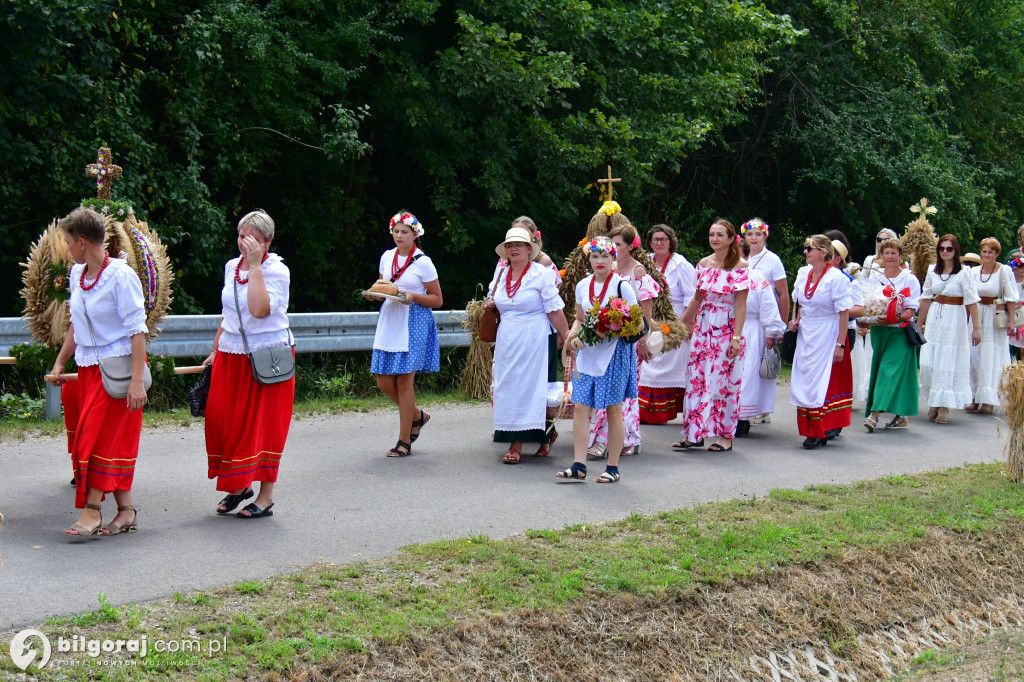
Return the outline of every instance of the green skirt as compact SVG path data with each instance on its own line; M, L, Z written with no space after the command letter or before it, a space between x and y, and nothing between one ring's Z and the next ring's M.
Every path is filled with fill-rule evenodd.
M873 352L865 414L884 412L904 416L917 416L919 409L918 357L920 348L909 345L905 328L877 326L871 329L870 335Z
M505 443L520 442L536 442L542 444L550 443L555 432L554 420L549 418L546 422L546 428L520 431L512 431L494 430L493 435L493 442ZM557 333L550 333L548 345L548 383L557 381L558 354L557 343Z

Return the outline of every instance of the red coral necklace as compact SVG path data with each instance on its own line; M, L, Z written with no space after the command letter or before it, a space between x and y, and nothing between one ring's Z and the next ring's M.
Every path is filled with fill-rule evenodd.
M532 263L528 261L523 271L513 285L511 281L512 269L510 266L506 276L505 290L508 298L513 298L520 288L524 277L530 268Z
M242 285L246 284L249 280L249 275L243 280L240 275L240 267L245 256L241 257L236 265L235 272L235 278L238 284ZM261 262L261 266L268 258L268 253L264 253Z
M811 299L828 269L831 267L831 263L827 263L818 279L812 285L813 269L808 274L807 280L805 282L804 289L805 299Z
M399 252L396 247L391 268L392 282L398 279L410 265L416 252L417 248L415 244L407 257L404 264L400 267L398 266Z
M83 267L80 277L80 287L83 291L87 291L95 287L108 264L110 260L109 254L105 252L103 261L95 278L91 284L87 285L85 283L85 276L88 266Z
M605 281L599 297L595 299L595 290L596 274L591 280L589 287L589 298L591 306L594 304L595 300L600 301L603 301L606 294L612 278L611 272L609 274Z

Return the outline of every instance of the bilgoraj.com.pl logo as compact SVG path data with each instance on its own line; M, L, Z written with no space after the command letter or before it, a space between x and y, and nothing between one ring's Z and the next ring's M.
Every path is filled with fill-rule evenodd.
M10 655L13 662L18 668L24 671L35 662L37 669L42 669L49 663L51 655L51 644L46 635L36 629L25 629L16 634L10 643ZM41 652L41 657L37 663L36 658Z
M23 671L34 665L36 670L41 670L51 663L52 653L84 654L95 660L104 655L119 657L123 654L132 654L131 658L103 659L102 665L134 665L136 661L143 663L151 650L163 654L205 654L209 657L226 651L227 638L204 640L194 639L168 640L157 639L151 642L146 634L133 639L92 639L81 636L57 636L55 651L48 637L36 629L27 629L15 634L10 643L10 655L14 664ZM74 663L76 659L53 661L53 665Z

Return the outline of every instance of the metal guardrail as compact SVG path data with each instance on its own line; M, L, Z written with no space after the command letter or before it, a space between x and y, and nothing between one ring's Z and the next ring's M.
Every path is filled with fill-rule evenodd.
M372 349L374 335L379 314L374 312L339 312L335 313L289 313L289 322L296 341L296 353L360 351ZM208 355L221 315L170 315L163 321L161 334L147 347L150 354L172 357L199 357ZM433 311L441 347L469 346L472 336L461 327L464 310ZM31 338L24 320L20 318L0 318L0 355L7 355L11 346L30 342Z

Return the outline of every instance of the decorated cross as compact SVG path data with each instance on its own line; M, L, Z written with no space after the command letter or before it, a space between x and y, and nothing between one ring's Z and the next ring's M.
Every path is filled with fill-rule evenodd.
M122 168L112 163L111 149L107 147L101 147L97 153L97 163L86 165L86 176L96 178L97 186L97 199L111 200L111 189L114 179L122 176Z
M617 182L621 182L621 178L613 178L611 168L609 164L607 167L608 177L606 178L596 180L599 184L606 185L606 187L602 187L602 190L607 190L607 197L604 198L608 201L613 201L613 183Z

